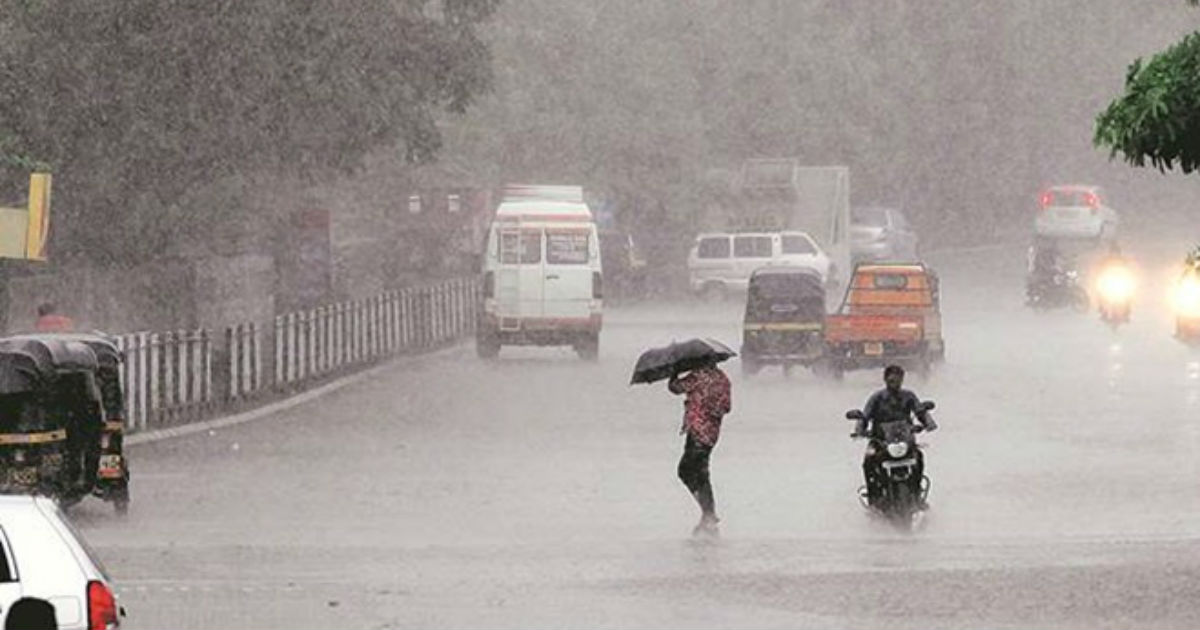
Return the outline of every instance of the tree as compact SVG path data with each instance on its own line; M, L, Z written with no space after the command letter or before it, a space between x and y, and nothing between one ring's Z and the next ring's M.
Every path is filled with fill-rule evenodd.
M57 251L103 258L138 260L167 250L173 230L204 230L203 220L219 220L232 209L206 209L203 215L171 208L195 187L234 174L252 172L315 176L355 170L368 152L395 145L410 164L431 161L442 145L436 119L440 110L461 113L491 84L490 55L475 30L493 12L498 0L241 0L94 0L83 4L66 0L0 0L0 34L9 35L0 46L0 162L22 165L34 160L50 164L56 176Z
M1097 118L1093 142L1098 146L1109 147L1112 158L1121 152L1127 162L1140 167L1148 162L1162 172L1178 166L1185 174L1200 168L1200 32L1195 32L1151 58L1144 66L1141 58L1136 59L1127 69L1124 93L1110 104ZM1200 0L1188 0L1188 5L1197 6Z

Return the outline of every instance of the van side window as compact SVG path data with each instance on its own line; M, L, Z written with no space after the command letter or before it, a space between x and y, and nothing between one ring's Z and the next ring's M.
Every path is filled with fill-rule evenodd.
M734 256L740 258L770 258L772 255L772 245L770 236L734 236Z
M541 230L522 230L518 233L511 231L501 233L500 251L502 264L532 264L541 262Z
M587 264L589 257L589 233L584 231L548 231L546 235L546 261L550 264Z
M711 259L728 258L730 255L730 245L728 237L709 237L701 239L698 249L698 257L702 259Z
M783 235L781 238L781 249L783 254L815 254L817 253L814 247L805 237L797 235Z

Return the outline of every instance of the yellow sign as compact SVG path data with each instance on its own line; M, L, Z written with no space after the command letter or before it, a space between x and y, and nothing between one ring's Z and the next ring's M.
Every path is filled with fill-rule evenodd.
M46 246L48 233L51 186L51 175L47 173L33 173L30 177L30 187L28 208L8 208L0 207L0 258L12 258L45 261L46 257Z
M26 234L26 244L25 257L32 260L46 261L46 246L49 228L49 216L51 192L51 175L47 173L32 173L30 177L30 191L28 205L28 226Z

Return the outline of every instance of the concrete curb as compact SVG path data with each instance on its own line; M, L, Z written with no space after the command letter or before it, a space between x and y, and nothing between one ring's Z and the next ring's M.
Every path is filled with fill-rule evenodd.
M409 356L398 356L387 360L381 364L340 378L315 388L275 402L247 411L233 415L162 429L134 433L127 436L124 441L125 445L131 446L191 435L215 429L237 425L290 409L358 382L365 380L394 367L400 360L413 358ZM419 356L432 356L454 349L458 344Z

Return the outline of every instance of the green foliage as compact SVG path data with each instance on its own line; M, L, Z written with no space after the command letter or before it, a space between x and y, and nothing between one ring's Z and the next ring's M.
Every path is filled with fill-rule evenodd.
M179 0L171 3L157 0L0 0L0 51L0 139L0 155L8 164L23 164L32 157L56 165L56 240L54 246L135 259L163 252L169 227L159 214L194 188L233 174L252 172L310 176L355 170L369 152L395 145L410 164L434 160L443 142L437 126L439 111L462 112L491 85L490 54L474 30L493 13L498 0Z
M1200 167L1200 32L1191 34L1145 63L1139 58L1129 66L1126 76L1124 94L1115 100L1097 117L1094 138L1095 145L1110 148L1110 155L1123 154L1127 162L1142 167L1148 162L1162 172L1177 167L1187 174Z

